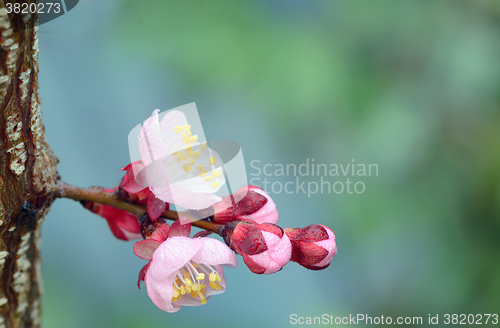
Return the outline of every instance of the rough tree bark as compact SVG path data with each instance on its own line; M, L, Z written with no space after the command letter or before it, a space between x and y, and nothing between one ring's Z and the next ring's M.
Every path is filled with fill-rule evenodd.
M5 4L17 2L0 0L0 327L40 327L40 296L42 292L41 274L40 243L41 224L53 200L53 189L57 176L56 165L58 161L46 140L42 123L38 83L38 41L36 19L25 14L7 15Z

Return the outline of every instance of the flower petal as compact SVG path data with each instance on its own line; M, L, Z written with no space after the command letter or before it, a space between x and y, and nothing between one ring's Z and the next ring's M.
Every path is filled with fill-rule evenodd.
M148 201L147 206L147 208L148 214L152 221L156 221L165 210L167 207L167 203L157 198L156 198L154 194L151 194Z
M333 231L329 228L326 226L322 225L323 228L327 231L329 238L324 240L322 240L316 243L317 245L322 247L329 251L329 253L327 257L326 257L320 262L315 265L319 267L328 266L337 252L337 247L335 241L335 235Z
M143 259L150 260L153 258L153 255L156 250L161 244L161 242L155 240L147 239L135 243L134 246L134 251L135 255Z
M233 251L227 246L221 242L215 239L211 238L202 238L196 239L201 241L203 246L197 254L193 257L193 261L200 263L204 263L210 265L224 265L229 267L236 268L237 266L237 260L235 255Z
M251 272L258 274L264 274L264 273L266 270L266 268L258 264L254 261L253 261L252 257L246 254L243 254L243 258L244 262L247 266ZM267 266L267 263L263 263L266 264Z
M148 187L152 190L155 188L168 188L170 181L166 170L161 160L154 162L150 164L138 175L137 180L140 184L144 183L144 178Z
M151 266L155 268L156 275L164 277L176 272L189 261L193 258L193 256L199 252L203 245L199 240L181 236L174 237L171 237L166 240L158 247L153 256L153 262Z
M171 201L164 200L168 202L187 209L199 210L207 208L211 206L221 200L219 196L209 193L201 193L186 189L183 188L176 184L172 184L174 185L170 185L170 198L165 197ZM166 192L161 195L157 195L157 197L162 198L160 196L166 195Z
M139 160L127 165L125 168L119 169L127 171L125 175L122 180L122 184L121 184L123 189L130 193L136 193L146 188L142 184L137 183L136 178L134 172L139 173L145 167L140 160Z
M264 274L269 274L274 273L280 270L285 264L289 262L291 255L292 247L289 239L284 233L282 238L270 232L262 231L262 234L265 238L268 250L262 253L248 256L257 264L265 268Z
M142 161L145 166L147 166L153 162L158 160L166 156L165 146L163 141L161 137L160 129L160 125L158 121L158 114L159 110L157 108L148 119L144 123L141 129L139 136L139 149L141 156Z
M159 124L161 137L164 143L167 155L171 154L178 150L183 149L186 145L182 140L180 132L176 133L175 130L176 127L182 127L188 124L187 120L184 114L181 111L173 110L166 113L166 114L162 119Z
M175 306L172 302L172 298L174 294L173 287L174 274L168 277L153 277L151 267L147 271L144 281L146 286L148 295L155 305L162 310L171 313L177 312L180 308L180 306Z
M173 237L168 239L160 245L154 253L150 266L147 271L145 279L148 295L156 306L167 312L177 312L180 308L180 304L172 303L173 291L173 282L177 271L191 260L196 253L198 253L203 244L197 239L192 239L185 237Z
M140 285L141 281L144 281L147 271L151 262L148 262L140 271L138 277L137 285L140 290Z
M259 188L253 186L249 186L248 189L249 192L255 192L265 197L267 201L264 206L254 213L250 215L245 215L244 217L255 221L258 223L269 223L276 224L279 218L278 212L276 209L276 205L270 196L263 190Z
M190 233L191 229L191 222L185 217L181 217L172 224L169 231L168 235L169 239L171 237L179 236L188 237Z

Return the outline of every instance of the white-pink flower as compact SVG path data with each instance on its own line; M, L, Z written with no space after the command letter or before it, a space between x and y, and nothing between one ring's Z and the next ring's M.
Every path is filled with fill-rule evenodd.
M202 237L188 238L190 227L186 224L181 227L180 220L174 223L168 233L168 237L163 243L156 240L148 239L138 242L134 246L134 252L140 257L151 261L144 267L139 276L139 281L144 279L149 296L155 305L167 312L176 312L183 306L196 306L205 304L210 296L224 292L226 288L226 284L222 265L230 267L237 267L236 255L228 247L216 239Z
M138 144L142 162L137 162L134 166L134 171L137 183L144 187L148 187L159 200L189 209L198 210L207 208L222 199L215 194L225 182L222 166L223 164L218 154L210 149L205 142L199 143L198 136L193 134L185 116L182 112L175 110L169 112L159 121L158 110L155 110L150 117L144 123L140 131Z

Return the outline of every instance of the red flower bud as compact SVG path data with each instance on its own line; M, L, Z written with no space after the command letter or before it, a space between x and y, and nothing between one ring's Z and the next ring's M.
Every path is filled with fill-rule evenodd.
M234 221L226 224L223 230L222 235L227 245L232 249L243 257L245 263L252 272L259 274L270 274L279 271L290 260L291 252L291 244L289 239L280 227L270 223L257 224L252 222L244 221Z
M329 266L337 252L334 232L329 228L327 226L315 224L301 229L299 228L289 228L285 229L285 233L290 239L292 246L292 255L290 260L299 264L310 270L322 270Z

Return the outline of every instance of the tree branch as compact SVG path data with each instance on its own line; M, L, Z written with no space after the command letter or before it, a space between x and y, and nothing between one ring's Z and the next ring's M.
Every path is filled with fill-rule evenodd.
M147 213L147 207L140 204L129 203L118 197L117 192L111 193L105 192L103 188L99 187L82 188L59 181L56 185L54 191L55 198L68 198L77 201L89 201L112 206L129 212L137 216L141 216ZM162 212L161 217L171 220L178 220L179 216L186 216L192 221L191 225L199 228L219 234L223 225L213 223L195 218L190 213L190 211L179 212L169 210Z

